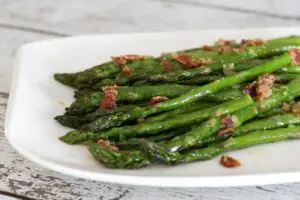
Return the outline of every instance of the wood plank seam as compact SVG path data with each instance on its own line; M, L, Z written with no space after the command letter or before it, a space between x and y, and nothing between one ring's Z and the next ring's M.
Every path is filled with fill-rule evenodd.
M166 2L179 4L183 4L193 6L198 6L203 8L216 9L224 11L233 12L243 13L246 14L250 14L254 15L267 17L280 19L285 20L293 20L300 21L300 17L295 17L287 15L282 15L268 12L256 10L246 9L242 8L238 8L230 7L222 5L217 5L212 3L204 2L189 1L173 0L163 0ZM155 0L153 1L157 1L161 2L161 0Z
M19 195L15 193L8 192L0 190L0 195L2 195L15 198L23 200L34 200L34 199L21 195Z
M36 33L47 35L62 37L71 36L68 34L62 33L46 30L40 29L29 27L23 26L12 24L10 24L0 23L0 27L4 28L17 30Z

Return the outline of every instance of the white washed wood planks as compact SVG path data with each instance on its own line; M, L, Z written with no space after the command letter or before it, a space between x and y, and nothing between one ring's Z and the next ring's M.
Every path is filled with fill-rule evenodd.
M46 1L34 0L30 1L22 0L14 1L0 0L0 23L9 24L13 24L25 27L37 28L54 32L65 34L73 34L119 32L154 31L170 30L220 28L243 27L287 26L292 25L300 25L296 19L289 20L260 15L256 15L252 13L242 12L238 10L229 10L210 7L204 5L225 5L228 7L244 8L254 10L258 9L267 12L277 13L281 8L285 15L295 16L299 11L300 7L294 6L298 0L279 1L281 0L271 1L266 0L244 1L235 0L219 1L187 0L183 1L175 0L133 0L129 1L123 0L99 1L91 0L84 1L80 0L64 0L59 3L56 1ZM285 8L293 9L291 15Z

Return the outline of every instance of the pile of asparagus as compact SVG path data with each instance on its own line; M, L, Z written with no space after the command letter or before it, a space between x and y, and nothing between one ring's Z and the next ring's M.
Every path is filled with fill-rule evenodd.
M59 138L69 144L85 144L95 159L110 168L140 168L155 162L170 164L184 163L199 160L208 160L228 151L260 144L280 141L290 139L296 139L300 137L300 116L300 106L297 102L300 92L300 36L291 36L264 41L260 39L250 40L244 40L238 43L234 41L220 40L213 45L170 53L165 53L158 57L131 55L112 57L112 61L96 66L80 72L72 73L55 74L54 78L61 83L75 88L75 101L67 108L65 114L54 117L60 124L76 129Z

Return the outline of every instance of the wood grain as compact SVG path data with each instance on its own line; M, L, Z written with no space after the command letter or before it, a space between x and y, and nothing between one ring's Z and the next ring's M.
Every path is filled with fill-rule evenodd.
M288 16L295 16L299 11L299 7L293 6L297 0L279 1L281 0L271 1L265 0L261 1L257 0L253 1L242 1L236 0L216 1L187 0L183 1L179 0L134 0L128 1L124 0L100 1L90 0L86 1L78 0L65 0L58 4L56 1L45 1L33 0L29 2L25 0L12 1L4 0L0 0L0 23L33 28L62 34L73 35L91 33L126 32L149 31L175 30L190 29L213 29L217 28L250 27L281 26L299 25L300 23L297 19L291 18L287 20L283 18L246 12L242 12L236 8L244 8L250 10L267 11L273 13L281 11ZM234 9L219 8L215 6L208 5L219 5L229 7ZM288 13L292 9L292 14Z
M16 198L12 197L5 195L5 196L0 194L0 199L3 200L19 200Z

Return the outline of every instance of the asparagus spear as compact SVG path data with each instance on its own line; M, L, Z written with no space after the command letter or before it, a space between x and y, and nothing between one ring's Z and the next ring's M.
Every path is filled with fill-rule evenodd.
M126 169L135 169L147 166L147 165L151 164L152 160L145 152L138 150L119 150L117 151L108 149L101 146L95 143L90 143L89 146L89 150L95 159L97 160L104 165L109 168ZM206 144L208 144L212 141L209 137L206 142ZM134 143L135 145L136 141L137 140L140 142L140 139L136 139L135 138ZM219 140L213 140L215 141L213 142L217 141ZM216 138L219 139L221 138Z
M291 57L287 54L285 54L274 58L265 64L259 65L248 70L239 73L234 75L228 76L226 78L219 80L213 82L197 88L193 89L189 92L178 97L158 104L153 107L138 107L128 112L124 113L120 113L116 116L107 118L108 117L103 117L98 119L91 124L91 126L96 127L100 125L103 129L107 129L112 127L119 126L127 121L134 120L140 118L144 118L151 115L167 111L174 110L197 101L203 97L221 90L221 89L235 85L246 81L251 80L260 75L272 72L287 64L291 63ZM108 126L103 126L104 123ZM102 130L99 127L98 130ZM106 122L109 120L109 123Z
M93 143L89 145L89 150L95 159L102 163L107 167L112 168L123 168L134 169L149 165L151 161L150 160L146 154L140 151L132 150L120 151L116 151L108 149L106 149L95 143Z
M178 96L189 91L196 87L191 86L173 85L161 85L157 86L144 86L128 87L124 86L117 89L118 92L117 97L117 102L132 101L146 100L152 97L157 96L165 96L169 98L173 98ZM99 91L95 91L78 99L67 109L67 113L72 115L77 114L83 114L88 113L92 111L99 106L104 97L104 93Z
M285 140L298 139L300 138L299 132L300 130L300 125L295 127L287 128L283 128L272 130L264 131L260 131L252 133L238 137L230 138L224 142L208 147L204 149L194 150L187 153L179 156L178 162L190 162L198 160L206 160L214 158L216 156L228 151L231 151L237 149L245 148L256 145L270 143L277 142Z
M139 105L131 104L127 104L129 105L124 105L113 110L109 110L100 108L101 107L98 108L94 111L90 113L83 115L75 115L63 114L65 115L56 116L55 119L56 120L61 124L67 126L71 128L80 128L82 125L93 121L100 117L114 114L118 112L124 112L128 110L133 109Z
M112 62L108 62L101 65L96 66L81 72L73 73L69 74L65 73L61 74L55 74L54 77L56 80L66 85L78 88L84 88L89 87L100 80L104 78L108 78L117 74L121 72L122 68L119 64ZM145 73L145 71L150 72L159 73L164 71L165 69L161 62L167 60L172 63L174 68L178 68L180 65L169 55L165 54L160 57L156 58L148 57L142 60L137 60L126 64L127 68L139 71L141 69L142 72ZM206 58L212 57L217 53L213 52L197 51L190 52L184 52L179 54L189 55L195 58ZM147 66L147 68L144 67Z
M228 55L224 55L219 62L210 65L206 67L202 67L189 70L178 71L172 72L165 74L151 75L147 77L150 82L169 82L173 83L181 80L188 79L198 76L198 75L209 74L214 71L221 70L224 65L228 65L237 63L253 59L260 58L268 57L281 54L293 48L298 47L297 45L281 45L283 44L278 45L270 44L271 45L257 46L249 48L242 52Z
M109 130L103 132L95 137L98 139L116 138L114 137L122 138L128 138L135 137L139 135L144 135L151 134L151 135L174 128L180 127L186 125L198 123L210 117L215 116L220 116L234 111L245 107L253 103L252 99L249 95L245 95L240 98L233 100L229 102L226 102L220 105L208 108L203 110L197 111L190 113L179 115L168 120L161 121L154 123L151 122L147 123L142 123L132 126L126 126L113 128ZM99 131L89 126L89 130L94 131Z
M170 163L174 158L175 152L183 150L193 146L193 145L201 143L201 140L214 134L219 130L225 127L223 121L224 117L219 117L217 118L212 118L202 124L198 127L183 135L176 137L168 142L166 145L164 145L157 149L156 148L157 145L150 143L146 145L147 142L144 142L145 147L148 146L148 152L160 159ZM269 110L282 104L283 102L291 100L296 97L300 95L300 89L299 87L300 79L296 79L287 85L287 88L283 88L281 91L278 91L268 98L264 100L258 101L254 104L242 109L235 112L231 114L232 126L230 126L235 128L239 126L244 122L254 117L258 114Z
M74 93L74 97L77 99L81 97L86 96L92 93L92 92L96 92L94 90L86 89L78 89L80 90L75 90Z
M203 110L197 111L187 114L183 114L165 121L161 121L154 123L151 122L147 123L142 123L132 126L125 126L118 128L113 128L103 132L97 133L99 126L94 127L90 125L84 127L83 126L84 130L79 130L71 131L64 136L60 138L63 141L72 144L81 143L87 140L95 140L113 138L119 138L122 140L129 138L135 137L141 135L143 136L148 135L152 135L157 133L175 128L200 122L212 116L220 116L223 114L230 113L236 110L254 103L249 95L245 95L238 99L227 102L222 104L218 106L211 107ZM90 131L84 131L88 129Z
M278 80L280 82L285 83L293 80L300 77L300 75L298 74L288 74L290 73L284 74L285 73L281 74L273 74L276 76L276 80Z
M193 150L187 152L182 154L176 154L176 159L174 159L176 163L183 163L190 162L198 160L208 160L213 158L225 152L238 149L245 148L252 146L261 144L277 142L285 140L296 139L300 139L300 125L295 127L283 128L265 131L260 131L247 134L242 136L230 138L225 141L208 147L203 149Z
M270 110L266 112L260 113L254 118L258 119L261 119L273 116L278 114L282 114L283 112L281 107L282 106L273 108Z
M278 72L291 73L296 74L300 74L300 70L299 66L295 65L289 65L291 66L284 67L278 70Z
M208 83L212 82L216 80L219 80L225 77L221 75L207 75L205 76L201 76L192 78L188 80L183 80L178 82L181 84L186 85L203 85L203 83ZM277 80L283 83L289 82L290 81L296 78L299 78L300 76L300 75L295 73L296 74L290 73L280 73L280 71L273 75L275 75Z
M118 89L117 102L128 101L135 101L145 99L149 99L154 96L166 96L172 98L180 95L187 92L196 87L194 86L172 85L158 85L156 86L149 86L121 87ZM103 92L97 91L91 91L75 101L67 111L68 114L82 114L90 112L95 108L99 106L104 96ZM241 90L236 88L225 89L217 93L213 94L209 94L201 98L202 101L206 101L221 102L228 101L239 97L243 94Z
M212 82L216 80L218 80L224 77L225 76L219 75L205 75L203 76L199 76L189 79L185 80L181 80L178 82L179 84L190 85L201 85Z
M192 104L191 104L175 110L167 112L154 116L148 118L144 121L142 122L156 122L170 119L171 118L175 117L180 114L188 113L201 110L205 108L208 108L216 105L215 103L197 102Z
M300 123L300 116L298 115L288 113L286 114L281 114L277 115L264 119L251 122L248 123L242 126L235 130L233 134L235 135L239 135L242 133L244 133L259 130L273 129L281 127L285 127L285 126L293 124L293 125L298 124Z
M230 136L237 136L251 132L257 131L274 129L278 128L287 127L291 125L293 126L299 124L300 122L300 117L299 115L291 114L281 114L273 116L267 118L249 122L239 127L233 132L229 135L220 136L216 135L209 136L199 143L195 145L195 148L198 148L204 146L202 145L207 145L207 143L211 144L221 140L224 139L228 138Z
M191 128L190 126L185 126L180 128L170 130L170 131L165 132L162 134L155 135L147 137L146 138L147 140L155 142L165 142L170 139L174 137L184 133L192 129ZM139 147L140 145L139 138L129 138L131 139L121 141L116 143L115 145L119 147L124 149L124 148L128 149L127 148Z
M189 162L184 159L189 158L193 158L197 160L205 156L205 152L209 151L210 152L209 156L213 155L214 151L210 151L211 147L215 148L216 147L222 147L227 145L221 145L219 144L231 143L228 141L232 141L232 139L242 138L241 134L247 133L246 136L254 134L261 134L266 132L266 130L274 129L276 125L275 121L265 121L267 122L271 122L274 126L268 124L265 128L264 123L259 123L258 126L254 127L250 129L246 128L241 130L238 134L239 136L236 138L231 138L224 142L221 142L223 138L215 135L204 139L202 143L198 145L196 150L189 150L184 153L176 153L176 159L174 159L174 162ZM121 162L125 162L127 168L138 168L144 166L149 165L151 161L150 160L146 153L136 150L135 157L125 157L127 151L121 151L117 152L104 149L98 146L99 151L103 151L103 154L97 154L98 159L102 163L108 167L113 168L121 168L125 165ZM290 130L291 127L287 128L284 128L272 130L272 134L275 130L279 134L284 132L287 133L285 130ZM130 161L138 160L140 162L148 161L143 165L138 167L134 162L130 163ZM298 124L298 120L284 120L285 126L286 126L291 122L295 122L295 124ZM124 154L122 161L118 160L118 158L115 154L119 155L120 154ZM134 145L138 145L136 141L141 139L133 138L135 139L131 139ZM203 149L198 149L204 145L211 145ZM299 132L300 126L296 126L297 130L295 133ZM196 151L197 155L202 155L193 157L192 156ZM232 136L238 136L235 131ZM240 127L248 126L251 122L247 124ZM267 135L265 135L259 138L266 136L265 139L268 138ZM260 120L257 122L262 122L265 120ZM219 142L221 143L214 144L215 142ZM246 142L251 141L246 139ZM300 116L293 116L298 118ZM254 132L248 132L249 130ZM150 137L156 137L155 135ZM127 145L127 141L123 141L126 143ZM160 149L160 146L156 147ZM141 142L144 143L144 141Z

